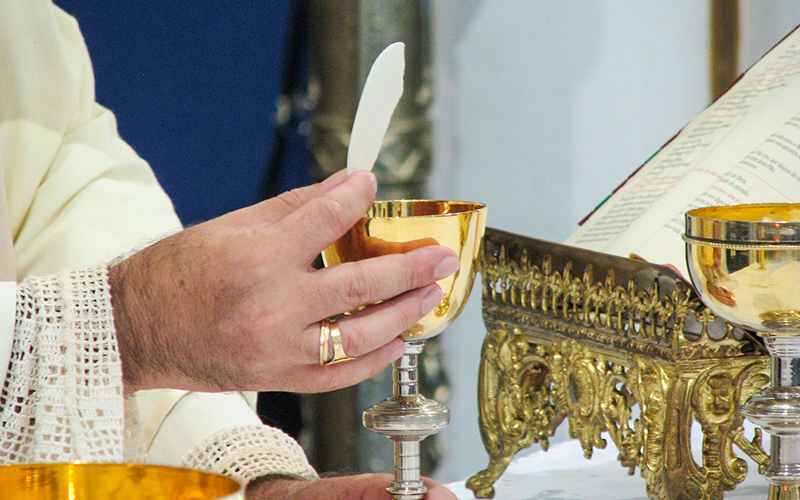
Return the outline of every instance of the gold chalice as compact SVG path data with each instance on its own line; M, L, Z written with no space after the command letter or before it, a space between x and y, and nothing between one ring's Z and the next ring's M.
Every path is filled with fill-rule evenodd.
M393 365L393 395L363 412L363 422L366 427L393 440L395 448L395 479L387 489L397 500L414 500L423 498L427 490L420 479L419 462L419 444L422 439L446 427L449 422L449 411L447 407L418 393L417 376L417 356L422 352L425 340L439 334L458 316L467 300L473 284L485 229L486 209L484 204L458 201L416 200L376 201L366 215L342 238L323 252L323 259L326 266L385 254L406 252L422 246L436 244L447 246L456 252L460 261L460 268L456 273L438 282L444 293L442 301L415 325L403 334L407 352Z
M224 476L194 470L163 466L120 464L57 463L53 464L12 465L0 466L0 497L4 500L210 500L244 500L244 490L241 484Z
M777 203L700 208L687 212L685 234L687 261L691 279L705 305L721 317L759 333L771 357L771 386L749 399L741 409L745 417L771 435L770 463L764 473L770 484L770 499L800 499L800 204L781 204Z

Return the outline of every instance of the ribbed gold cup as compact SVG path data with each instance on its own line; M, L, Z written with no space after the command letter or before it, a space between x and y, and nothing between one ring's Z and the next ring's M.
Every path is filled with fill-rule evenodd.
M12 465L0 466L0 499L5 500L221 500L244 500L244 491L242 485L232 479L220 475L188 469L162 466L122 464L102 464L58 463L54 464Z
M456 273L437 282L445 294L440 304L402 335L405 340L429 338L438 334L460 313L469 296L474 280L485 228L486 206L480 203L439 200L389 200L375 202L367 214L338 241L323 252L323 259L326 266L355 261L380 255L406 252L423 246L437 244L449 247L455 251L460 261L460 268Z

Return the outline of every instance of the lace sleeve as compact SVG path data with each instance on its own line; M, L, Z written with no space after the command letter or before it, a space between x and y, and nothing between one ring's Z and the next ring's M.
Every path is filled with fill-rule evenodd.
M184 461L183 466L222 474L243 482L248 482L262 476L273 475L293 476L302 479L312 479L318 476L309 464L301 447L290 437L281 431L267 426L251 425L226 429L210 436L197 445Z
M17 307L15 332L9 368L0 399L2 426L0 430L0 463L43 462L59 462L78 458L84 461L118 462L124 459L124 437L125 407L123 393L121 364L118 353L109 291L104 267L28 279L17 286Z

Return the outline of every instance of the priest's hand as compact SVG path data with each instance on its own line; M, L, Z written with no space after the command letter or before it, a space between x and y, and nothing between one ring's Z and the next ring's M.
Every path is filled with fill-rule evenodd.
M263 478L255 481L248 485L246 492L246 500L291 500L295 499L302 500L312 499L317 500L391 500L391 495L385 490L394 478L391 474L364 474L360 475L326 478L308 481L288 479L281 479ZM424 500L456 500L456 496L448 489L427 478L422 478L429 491Z
M336 174L324 182L293 191L180 232L134 254L108 270L126 391L164 387L203 391L236 390L274 390L298 392L322 392L351 385L373 376L403 353L403 342L397 337L441 301L442 291L434 282L456 271L459 264L454 252L438 244L317 270L311 265L321 251L340 237L363 216L374 200L377 184L372 173L358 172L351 175ZM337 321L344 352L356 360L321 366L321 320L377 302L382 302Z

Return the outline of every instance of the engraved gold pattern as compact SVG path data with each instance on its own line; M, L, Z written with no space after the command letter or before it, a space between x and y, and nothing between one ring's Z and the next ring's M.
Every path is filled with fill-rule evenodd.
M769 384L769 357L756 336L722 321L701 304L692 287L668 268L537 240L488 228L480 269L483 280L483 312L487 333L482 350L479 387L479 411L483 441L490 458L489 466L466 482L479 498L493 498L493 485L518 451L538 442L545 451L558 425L568 419L570 436L579 440L588 459L595 448L604 448L609 438L619 451L619 463L633 474L637 468L646 480L648 497L655 499L720 499L744 479L748 469L740 454L746 454L763 467L769 459L762 446L759 430L751 439L745 438L739 406L750 396ZM694 459L691 448L692 421L698 422L703 433L702 464Z

